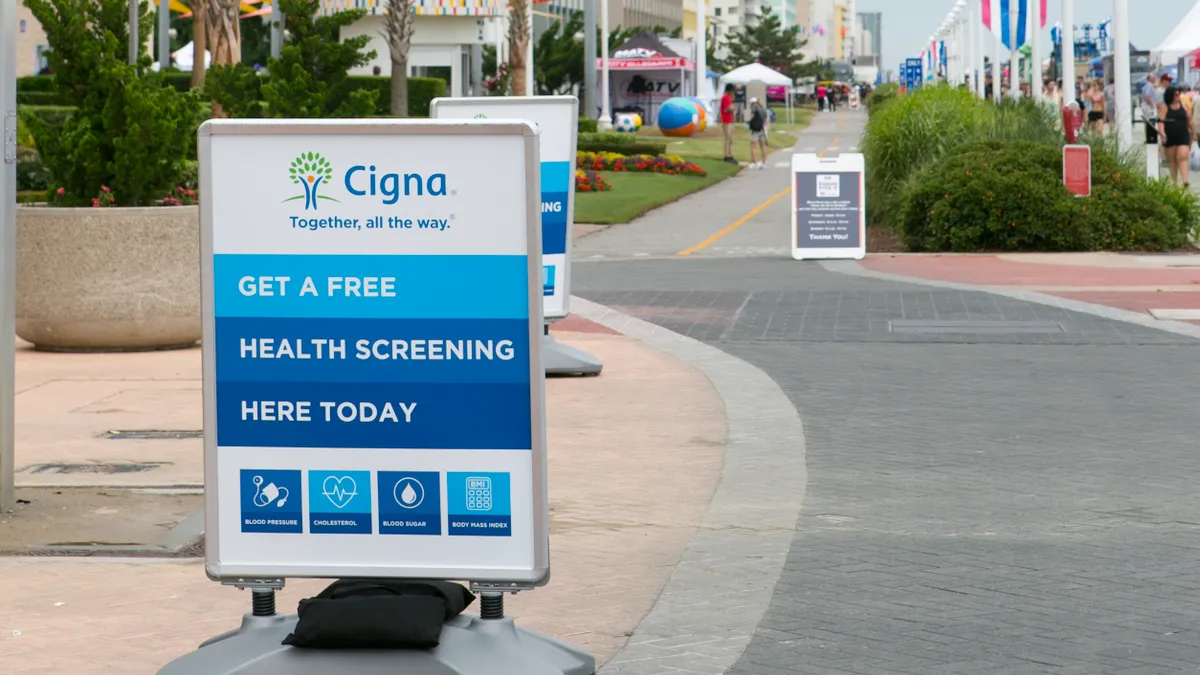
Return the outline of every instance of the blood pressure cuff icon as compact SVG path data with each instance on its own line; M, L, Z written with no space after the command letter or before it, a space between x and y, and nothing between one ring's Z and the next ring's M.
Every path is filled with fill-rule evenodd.
M462 585L441 581L344 579L336 581L315 597L302 600L298 608L299 619L292 633L281 644L299 648L326 649L362 649L366 648L425 649L438 646L443 623L463 612L475 600L475 595Z

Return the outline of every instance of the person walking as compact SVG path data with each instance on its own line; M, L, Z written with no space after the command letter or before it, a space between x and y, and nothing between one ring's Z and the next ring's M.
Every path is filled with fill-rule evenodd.
M1101 81L1097 79L1091 83L1086 99L1088 127L1090 131L1100 136L1105 135L1106 107L1106 102Z
M1180 96L1180 90L1174 87L1165 89L1163 103L1159 106L1158 113L1160 135L1164 139L1163 146L1168 161L1173 182L1182 183L1185 187L1189 187L1189 156L1194 135L1191 116L1183 105Z
M726 83L719 105L719 110L724 142L724 161L728 163L738 163L733 155L734 133L734 99L735 85L731 83Z
M764 169L767 150L767 138L769 122L769 113L756 96L750 100L750 119L748 123L750 131L750 161L749 168ZM756 164L756 150L758 150L758 159Z
M818 108L820 112L827 110L828 106L828 89L822 84L818 84L817 90Z

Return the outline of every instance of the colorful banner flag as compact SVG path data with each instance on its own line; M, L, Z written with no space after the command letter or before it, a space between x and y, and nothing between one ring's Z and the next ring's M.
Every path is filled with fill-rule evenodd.
M1001 34L1000 21L1001 13L1001 5L1005 0L980 0L982 5L982 21L985 27L993 33L998 39Z
M1028 20L1028 8L1029 0L1004 0L1001 15L1002 42L1009 50L1018 49L1025 45ZM1015 46L1011 34L1011 21L1010 8L1017 11L1017 30Z

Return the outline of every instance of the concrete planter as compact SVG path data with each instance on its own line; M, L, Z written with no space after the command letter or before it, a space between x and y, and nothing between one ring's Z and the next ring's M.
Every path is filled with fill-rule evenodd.
M87 208L17 207L17 335L40 349L60 351L120 351L191 347L201 338L198 207Z

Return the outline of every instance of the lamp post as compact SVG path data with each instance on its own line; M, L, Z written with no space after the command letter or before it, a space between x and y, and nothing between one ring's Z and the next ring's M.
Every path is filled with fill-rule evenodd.
M160 71L164 71L171 65L170 60L170 13L169 0L158 0L157 24L158 40L158 59Z
M1128 0L1114 0L1112 22L1114 44L1114 95L1116 106L1115 117L1118 134L1118 146L1123 151L1129 151L1132 147L1132 120L1130 68Z
M16 200L17 122L16 85L17 0L0 0L0 105L0 143L3 147L0 151L0 512L15 506L14 483L14 443L15 299Z
M1002 98L1002 79L1001 54L1002 40L999 31L993 30L993 53L991 63L992 69L993 88L992 93L993 101L999 103ZM993 15L992 20L994 26L999 26L1000 17Z
M596 3L592 0L584 0L584 74L583 95L584 117L589 118L596 114L596 71L597 47L596 32L597 28L596 15Z
M1030 0L1030 24L1031 28L1028 34L1031 46L1031 89L1035 103L1042 103L1044 90L1042 75L1041 34L1043 28L1042 23L1041 3L1036 0Z
M131 64L136 64L140 53L139 23L139 0L129 0L129 27L128 62Z
M284 19L281 7L281 0L271 0L272 5L271 12L271 25L270 40L271 58L278 60L281 56L282 45L284 40ZM500 58L498 52L497 57L498 63Z
M1009 18L1010 80L1009 78L1010 95L1013 100L1017 100L1020 96L1019 57L1017 42L1019 7L1020 0L1006 0L1008 9Z
M695 95L707 104L714 96L708 89L707 70L707 5L706 0L696 0L697 31L696 46L697 52L695 62L696 75L695 86ZM791 87L789 87L788 96L791 92Z
M1062 33L1061 64L1063 86L1062 93L1064 106L1071 102L1076 101L1076 81L1073 25L1074 15L1074 0L1062 0Z
M608 0L600 0L601 12L601 112L598 121L598 130L610 130L612 126L610 95L609 60L609 31Z

